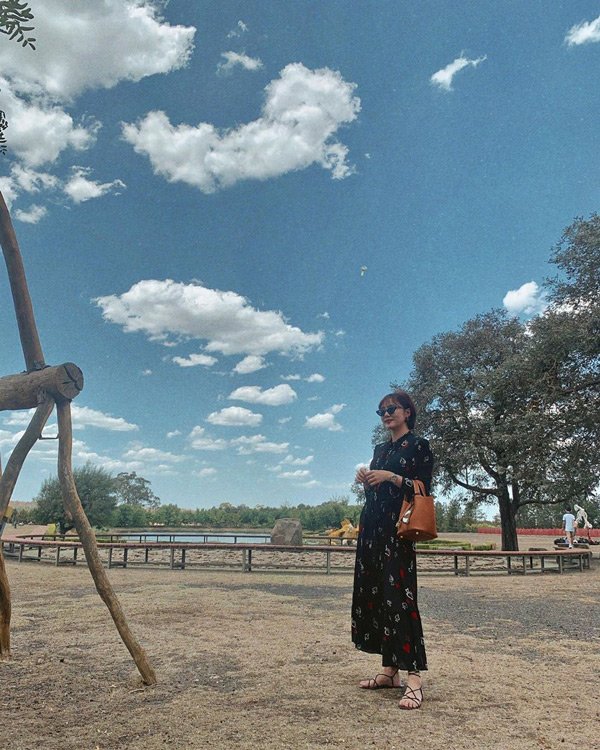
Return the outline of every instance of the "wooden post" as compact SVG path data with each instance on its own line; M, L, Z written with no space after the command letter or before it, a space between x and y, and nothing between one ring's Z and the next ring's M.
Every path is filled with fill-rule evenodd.
M45 365L44 357L38 334L34 316L33 308L27 284L22 258L10 216L3 197L0 192L0 242L2 246L8 273L20 337L27 371L42 369Z
M11 606L10 589L3 558L2 549L0 544L0 661L5 660L10 658L10 634Z
M38 406L27 428L15 447L7 463L5 471L0 473L0 518L4 516L21 469L26 457L39 436L52 410L54 405L52 400L46 400ZM2 554L0 549L0 659L8 659L10 654L11 593ZM19 561L22 559L23 545L21 545Z
M79 394L83 387L83 375L78 366L70 362L52 367L48 366L41 370L13 375L0 378L0 410L12 410L27 409L35 407L42 401L45 394L55 400L73 399Z
M98 593L107 606L119 633L131 655L142 677L143 682L148 685L156 684L156 675L148 660L145 652L134 636L129 627L119 601L113 590L100 559L94 533L86 516L76 489L71 466L72 444L72 428L70 410L70 402L56 402L59 432L59 445L58 474L66 510L71 514L86 556L87 562Z

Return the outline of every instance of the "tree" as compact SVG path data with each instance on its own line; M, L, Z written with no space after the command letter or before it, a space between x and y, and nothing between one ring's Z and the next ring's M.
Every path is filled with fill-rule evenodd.
M35 27L23 25L33 20L33 13L27 2L21 2L18 0L2 0L0 3L0 33L8 35L11 40L15 40L24 47L28 46L35 50L35 38L25 36Z
M88 464L73 471L75 483L83 507L91 525L95 527L103 527L110 524L116 505L116 499L113 478L105 469ZM60 532L64 534L74 527L73 519L68 516L64 508L59 478L55 477L44 481L39 493L35 499L37 506L35 513L35 519L37 523L56 523Z
M125 528L138 527L146 527L148 524L148 516L146 510L139 505L122 504L117 506L112 519L112 525L118 527Z
M34 26L26 26L23 24L33 20L33 13L26 2L19 2L19 0L2 0L0 3L0 33L8 35L11 40L15 40L24 47L28 46L35 50L35 38L26 36L29 32L33 30ZM4 112L0 110L0 153L5 154L7 149L7 144L4 132L9 125Z
M520 507L530 504L582 503L597 485L600 475L600 455L595 448L600 438L600 322L599 309L600 265L600 218L594 215L589 221L577 220L564 234L551 259L563 273L546 283L550 306L541 316L525 324L497 309L466 322L460 331L440 334L414 353L414 368L405 386L421 407L419 424L424 434L430 438L437 458L442 486L448 490L457 485L488 501L499 503L503 549L517 550L516 517Z
M182 510L174 504L164 504L152 516L154 522L165 526L172 527L181 525L182 517Z
M150 488L150 481L138 475L134 472L129 473L125 472L120 472L115 479L115 490L117 501L119 505L123 504L142 507L149 509L155 509L159 507L160 503L160 498L156 496Z

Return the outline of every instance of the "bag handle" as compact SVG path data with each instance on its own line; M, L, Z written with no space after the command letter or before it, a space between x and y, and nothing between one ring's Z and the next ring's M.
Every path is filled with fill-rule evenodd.
M413 483L414 495L426 496L426 492L424 483L418 479L413 479L412 481Z

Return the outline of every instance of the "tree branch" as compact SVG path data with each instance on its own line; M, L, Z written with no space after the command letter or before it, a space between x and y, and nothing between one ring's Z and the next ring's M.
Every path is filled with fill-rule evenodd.
M459 479L451 469L446 465L444 465L444 469L448 474L452 480L454 482L460 486L470 491L480 493L480 494L495 495L497 496L497 490L493 488L484 488L467 483Z
M155 673L147 658L146 653L130 630L119 601L112 587L99 556L95 535L82 506L74 481L71 463L72 445L72 427L69 401L57 402L59 438L58 472L65 508L71 515L84 550L89 569L98 592L108 609L123 641L132 656L145 684L151 685L157 682Z
M0 238L8 273L20 337L27 371L42 369L45 365L44 357L39 338L21 254L7 207L3 197L0 192Z
M42 430L54 407L54 400L46 399L37 408L27 428L12 452L0 481L0 518L4 515L9 503L22 466L29 452L41 434Z

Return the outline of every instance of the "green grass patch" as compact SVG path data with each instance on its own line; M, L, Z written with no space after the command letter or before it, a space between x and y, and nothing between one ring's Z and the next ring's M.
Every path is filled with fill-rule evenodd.
M497 549L495 543L478 544L474 545L468 542L453 540L436 539L428 542L419 542L416 546L417 549L454 549L480 551L491 550Z

